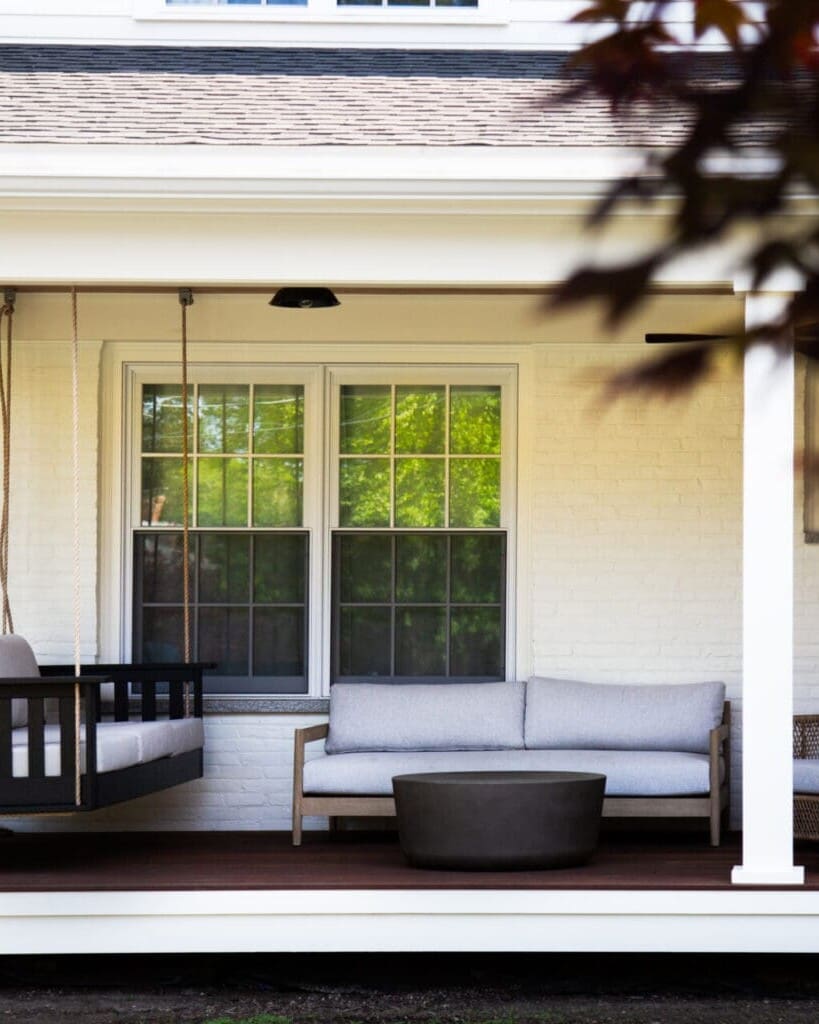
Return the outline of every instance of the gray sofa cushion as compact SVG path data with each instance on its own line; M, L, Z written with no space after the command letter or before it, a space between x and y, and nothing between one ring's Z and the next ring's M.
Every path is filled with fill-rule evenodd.
M360 751L490 750L523 748L524 684L519 682L443 684L368 684L338 683L331 687L329 733L325 746L327 753L335 754Z
M525 738L526 749L650 750L709 753L709 731L718 726L722 719L725 688L722 682L660 685L632 685L600 684L532 677L527 684Z
M0 678L25 678L40 679L39 669L31 647L23 637L15 635L2 635L0 639ZM20 699L12 699L12 728L24 726L27 722L27 701Z
M794 759L793 774L794 772L793 788L795 793L819 794L819 759Z
M314 794L392 795L392 776L405 773L453 771L558 770L597 772L607 775L606 792L608 796L675 796L707 794L709 789L709 758L702 754L653 751L526 750L449 752L440 751L379 753L365 752L316 757L306 762L304 770L304 793Z

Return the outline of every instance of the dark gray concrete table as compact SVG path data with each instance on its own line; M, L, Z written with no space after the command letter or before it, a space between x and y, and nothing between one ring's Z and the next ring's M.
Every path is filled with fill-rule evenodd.
M549 771L512 771L504 772L456 772L397 775L393 781L401 846L407 858L414 866L478 870L544 868L556 868L584 863L595 850L599 831L606 777L601 774Z

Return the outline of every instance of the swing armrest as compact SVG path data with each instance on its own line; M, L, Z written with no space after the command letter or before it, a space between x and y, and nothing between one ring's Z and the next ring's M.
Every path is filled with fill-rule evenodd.
M36 781L45 777L46 701L52 701L49 721L55 711L60 732L60 777L69 779L80 775L76 692L79 688L79 726L84 729L85 757L84 775L86 788L96 785L97 763L96 728L100 715L100 686L111 681L109 676L97 674L78 678L71 674L53 675L44 677L0 678L0 780L11 780L13 771L13 701L26 701L26 725L19 727L26 730L28 754L29 776Z
M78 679L75 675L61 674L45 675L40 677L0 678L0 698L34 698L65 697L67 688L79 682L82 692L98 692L100 685L113 681L109 674L83 676Z

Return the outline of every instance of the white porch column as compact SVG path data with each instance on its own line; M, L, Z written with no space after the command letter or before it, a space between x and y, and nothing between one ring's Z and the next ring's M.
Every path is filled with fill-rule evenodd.
M743 618L742 730L743 734L743 864L732 869L732 882L736 884L775 885L802 884L805 870L793 864L792 791L793 638L794 448L794 356L759 344L746 351L744 371ZM746 295L746 326L750 328L777 318L789 296L781 293Z

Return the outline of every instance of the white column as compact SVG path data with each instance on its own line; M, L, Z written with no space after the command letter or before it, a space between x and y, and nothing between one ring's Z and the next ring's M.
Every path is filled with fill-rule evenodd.
M743 863L732 870L732 882L737 884L772 885L802 884L805 870L793 864L792 759L793 669L794 420L794 351L783 352L758 344L746 351L744 370L743 649L742 714L743 756ZM746 326L750 328L777 319L789 297L783 293L746 296Z

